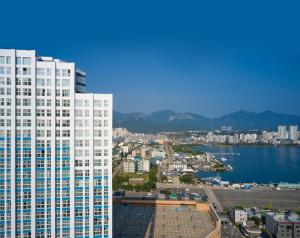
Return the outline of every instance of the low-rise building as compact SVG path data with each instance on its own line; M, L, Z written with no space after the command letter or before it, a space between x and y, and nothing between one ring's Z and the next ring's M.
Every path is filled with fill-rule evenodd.
M131 158L127 159L126 158L123 162L123 172L126 173L134 173L135 171L135 161Z
M159 165L162 159L161 157L153 157L155 158L151 158L150 161L150 165L151 167L155 165Z
M129 183L133 185L142 185L144 182L144 178L129 178Z
M166 156L166 154L164 150L162 148L161 150L157 149L153 149L151 152L151 157L160 157L164 159Z
M238 224L242 224L246 225L246 224L248 217L247 212L244 210L240 208L232 208L230 212L230 218L233 223L237 225Z
M123 153L129 154L131 151L131 145L123 145L122 147L121 145L121 149Z
M266 213L265 219L265 223L266 229L270 236L277 238L296 238L300 237L300 217L298 214L294 213L278 213L268 212L270 213Z
M180 170L183 170L187 169L187 164L181 162L181 161L178 161L174 162L171 166L170 164L170 169L178 170L182 171Z
M134 156L135 164L135 170L138 174L139 173L143 172L143 165L142 158L138 156L136 156L135 158Z
M146 158L150 158L151 156L151 151L147 148L143 148L141 151L141 156L143 159Z
M143 159L142 162L142 168L143 172L150 172L150 161L147 159Z
M245 226L244 224L241 228L242 233L247 237L252 238L260 237L262 232L261 233L261 229L257 226L256 226L254 221L247 221Z

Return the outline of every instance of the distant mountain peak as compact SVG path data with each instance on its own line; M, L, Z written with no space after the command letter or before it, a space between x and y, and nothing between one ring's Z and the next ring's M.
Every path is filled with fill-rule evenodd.
M149 115L142 113L124 113L114 112L114 127L124 127L135 132L148 132L171 131L203 130L212 130L220 128L222 126L231 126L235 130L249 130L253 129L266 130L276 130L278 125L290 125L295 124L300 126L300 116L287 115L274 112L268 110L260 113L251 112L251 111L242 110L216 118L211 119L200 115L188 112L184 113L177 112L169 109L167 110L161 110L153 112Z
M185 113L177 113L175 114L174 114L169 117L169 121L180 120L194 120L194 118L191 114Z

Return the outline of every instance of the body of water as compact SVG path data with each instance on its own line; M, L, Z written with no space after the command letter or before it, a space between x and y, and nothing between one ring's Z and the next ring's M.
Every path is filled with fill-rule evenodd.
M224 163L233 166L233 171L221 173L222 180L233 182L248 182L267 183L271 182L276 183L282 182L295 183L300 183L300 147L290 146L277 146L279 147L271 146L201 146L197 147L193 147L193 150L216 153L216 158L220 158L224 157L228 160ZM217 173L200 171L196 174L201 177L205 177L216 176ZM220 155L219 153L224 153L224 155ZM231 153L231 155L227 155L227 153Z

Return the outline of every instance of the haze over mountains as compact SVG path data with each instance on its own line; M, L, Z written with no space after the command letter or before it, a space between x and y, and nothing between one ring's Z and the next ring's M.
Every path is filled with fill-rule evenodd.
M277 125L296 125L300 126L300 116L282 114L269 111L265 111L260 113L256 113L247 111L239 111L216 118L208 118L197 114L186 112L188 113L181 113L170 110L160 110L150 114L138 113L126 113L114 112L113 122L115 127L124 127L133 132L157 132L197 130L211 130L220 128L222 126L231 126L235 130L251 130L255 129L262 130L277 130Z

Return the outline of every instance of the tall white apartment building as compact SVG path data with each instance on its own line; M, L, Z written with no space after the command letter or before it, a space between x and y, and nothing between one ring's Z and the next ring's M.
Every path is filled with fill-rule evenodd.
M297 140L298 140L298 126L296 125L293 125L289 126L289 139L294 141Z
M285 126L279 125L278 128L277 135L278 133L278 138L281 139L287 139L287 127Z
M74 63L69 63L50 57L39 57L34 50L0 49L0 237L112 237L112 118L112 94L95 94L85 93L86 79L85 73L77 69Z

